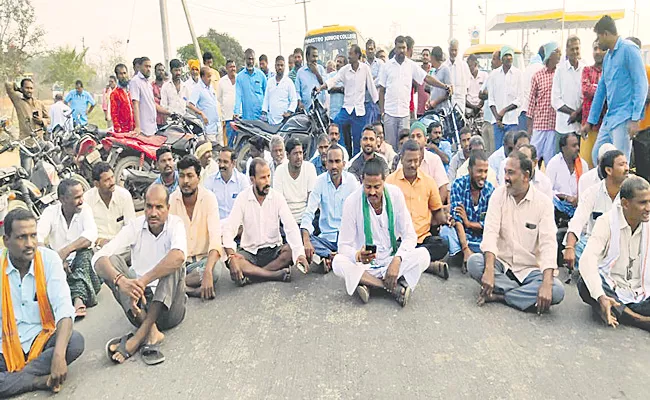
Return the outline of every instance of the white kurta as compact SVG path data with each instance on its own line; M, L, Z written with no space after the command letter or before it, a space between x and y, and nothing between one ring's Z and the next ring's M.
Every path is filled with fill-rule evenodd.
M376 277L383 278L392 259L390 237L388 231L388 220L385 197L382 215L376 215L371 207L371 224L373 235L373 242L377 247L377 256L373 264L363 264L356 261L356 254L365 244L364 224L362 203L363 187L362 186L348 197L344 204L342 218L343 223L340 229L338 243L338 252L333 261L333 270L336 275L345 279L346 289L349 295L353 295L365 271ZM392 202L396 238L402 240L395 256L401 257L399 276L403 276L411 289L415 288L422 273L428 268L430 261L430 256L426 248L416 248L417 242L417 236L403 195L399 188L389 184L385 184Z

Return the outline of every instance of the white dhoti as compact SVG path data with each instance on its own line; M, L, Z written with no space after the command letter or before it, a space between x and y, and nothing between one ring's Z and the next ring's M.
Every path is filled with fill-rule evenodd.
M332 264L333 270L336 275L345 279L346 290L349 295L353 295L359 283L364 272L368 272L372 276L383 279L385 275L392 258L388 258L380 262L373 269L371 264L364 264L357 262L342 254L339 254L334 257ZM428 268L430 261L430 256L428 251L424 248L416 248L406 254L402 255L402 259L399 272L399 277L404 277L407 283L412 290L416 287L422 273Z

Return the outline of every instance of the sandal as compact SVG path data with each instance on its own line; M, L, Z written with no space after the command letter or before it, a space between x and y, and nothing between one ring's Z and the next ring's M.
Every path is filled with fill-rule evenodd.
M132 355L126 351L126 343L134 334L130 333L119 338L114 338L108 341L105 346L105 351L108 358L113 362L120 365L120 362L116 361L113 357L116 353L120 353L125 359L125 361L132 357ZM114 351L110 350L111 346L118 344L119 342L118 348Z
M148 365L156 365L161 363L165 361L165 355L160 351L160 347L161 343L157 343L155 344L145 344L141 349L141 355L144 362Z
M251 279L245 276L240 280L235 281L238 286L241 287L245 286L251 283Z
M85 305L82 305L75 309L75 321L82 319L87 316L87 309Z
M467 274L468 270L467 265L467 261L463 261L462 265L461 266L461 273L463 274Z
M364 304L367 304L369 300L370 294L368 287L365 285L358 285L356 291L360 298Z
M286 268L284 274L283 279L282 277L282 282L288 283L291 282L291 270L290 268Z
M404 308L408 302L410 298L411 293L411 289L402 277L398 282L398 286L394 292L393 290L393 295L397 302Z
M442 261L434 261L429 265L434 269L433 273L438 276L446 280L449 278L449 268L447 263Z

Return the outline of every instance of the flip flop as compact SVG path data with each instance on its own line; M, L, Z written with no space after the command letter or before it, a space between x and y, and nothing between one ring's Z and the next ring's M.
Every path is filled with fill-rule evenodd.
M125 359L125 361L132 357L132 354L129 354L126 350L126 343L134 334L130 332L129 334L119 337L114 338L108 341L105 346L105 351L107 356L113 363L120 364L119 362L113 359L113 354L120 353ZM119 344L115 351L110 351L111 345Z
M285 271L282 281L286 283L291 282L291 270L290 268L286 268Z
M82 319L87 316L87 309L85 305L83 305L75 309L75 321L78 320Z
M155 344L145 344L141 349L141 355L144 362L148 365L156 365L161 363L165 361L165 356L160 350L160 343Z
M364 304L367 304L369 300L370 294L368 287L364 285L358 285L356 291L359 296L361 300Z
M449 278L449 269L448 264L442 261L435 261L431 263L434 267L436 270L434 274L446 280Z

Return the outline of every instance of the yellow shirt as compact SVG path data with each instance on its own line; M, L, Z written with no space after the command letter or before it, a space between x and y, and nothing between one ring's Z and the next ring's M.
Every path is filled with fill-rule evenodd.
M211 85L215 92L216 93L218 93L219 83L221 77L219 72L213 68L211 68L211 73L212 71L211 78ZM217 109L220 119L222 119L221 106L218 106Z
M198 188L198 194L191 220L188 215L183 200L180 188L176 189L170 196L170 213L181 218L185 227L187 239L187 256L188 262L193 261L189 258L196 257L196 262L207 256L211 250L216 250L223 256L221 237L222 236L218 209L218 203L214 194L200 185Z
M650 128L650 105L647 105L645 111L645 115L643 119L641 120L639 125L641 130L645 129ZM649 82L650 80L650 65L646 65L646 71L648 79Z
M418 236L418 243L422 243L425 238L431 235L430 231L431 227L432 211L440 210L443 206L436 181L431 177L418 169L417 177L412 184L404 177L403 168L397 170L386 178L386 183L397 186L402 192L405 198L407 207L410 213L416 233Z

